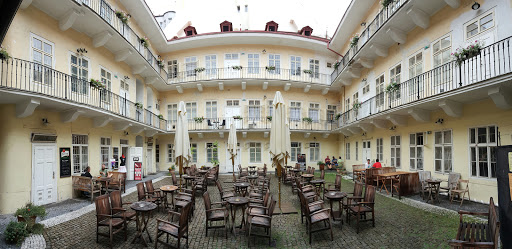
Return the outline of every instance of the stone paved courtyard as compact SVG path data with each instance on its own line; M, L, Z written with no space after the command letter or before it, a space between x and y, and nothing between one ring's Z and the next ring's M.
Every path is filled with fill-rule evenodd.
M272 234L273 241L272 247L283 248L448 248L446 240L454 238L458 224L458 217L451 214L441 214L430 212L415 208L391 198L378 194L376 198L376 225L374 229L370 222L362 223L360 233L356 234L355 221L348 225L346 220L341 228L340 223L333 223L334 241L330 240L329 231L314 233L312 245L308 245L308 237L305 224L301 224L300 214L274 215ZM96 243L95 211L77 218L46 229L45 236L48 248L109 248L108 238L100 237L99 243ZM247 237L242 233L238 233L236 237L230 232L225 240L223 229L210 230L205 238L205 218L203 198L198 194L196 198L196 208L189 230L189 248L247 248ZM141 244L129 244L135 235L135 222L128 225L128 241L124 242L122 234L115 235L114 248L140 248ZM282 184L282 202L289 202L299 211L299 203L297 195L292 193L290 185ZM156 211L148 226L153 239L155 235L156 217L163 218L166 214L162 211ZM251 237L251 247L268 248L268 239ZM219 201L219 194L215 185L210 185L208 189L213 202ZM271 193L277 198L278 183L272 174ZM351 192L353 188L353 182L343 180L342 191ZM125 202L136 201L136 192L124 197ZM155 187L172 183L169 177L155 184ZM334 175L327 174L325 179L329 182L334 182ZM229 180L231 176L221 175L221 182ZM224 183L225 188L230 187L231 183Z

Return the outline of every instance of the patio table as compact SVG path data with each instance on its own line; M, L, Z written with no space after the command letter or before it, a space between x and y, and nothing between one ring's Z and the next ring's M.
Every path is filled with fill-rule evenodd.
M196 178L193 176L187 175L183 175L183 177L185 180L185 185L186 183L185 187L188 188L189 182L194 182L192 181Z
M174 193L178 188L178 186L170 185L166 185L159 188L165 193L164 204L167 209L169 207L168 198L168 193L171 193L171 197L172 207L174 207Z
M313 180L314 175L312 174L303 174L302 177L309 183L311 183L312 178Z
M252 186L256 185L256 182L259 177L260 176L254 175L250 175L248 176L247 177L247 178Z
M105 177L97 176L99 177L94 177L92 178L93 180L94 181L101 184L101 188L99 189L104 189L105 193L108 193L108 185L112 178L110 177Z
M342 213L342 201L347 195L345 192L331 191L324 196L329 199L330 203L331 215L334 221L339 220L340 220L342 225L343 224ZM339 206L337 211L336 212L333 208L333 204L334 202L338 202Z
M325 180L321 179L317 179L315 180L311 180L310 183L315 186L317 194L318 195L323 192L323 187L325 183Z
M441 180L433 179L428 179L424 181L428 184L429 194L429 195L426 202L428 203L429 199L430 199L432 203L433 205L436 199L440 204L439 195L440 183L442 182Z
M395 171L397 172L390 172L386 173L378 174L375 175L377 179L377 190L378 188L380 193L381 192L383 188L385 190L388 195L389 193L389 192L386 186L386 181L391 180L391 188L392 186L392 180L397 177L403 174L409 174L412 172L399 171ZM379 190L379 182L383 184L382 185Z
M245 197L247 193L247 190L248 188L251 184L247 182L241 182L237 183L234 183L234 184L236 191L242 195L242 197Z
M138 202L134 202L130 207L135 211L136 211L136 222L137 232L135 237L134 238L131 243L133 244L139 238L146 247L147 243L144 237L144 233L145 231L151 243L153 241L152 240L148 230L147 229L147 225L151 216L151 211L152 211L157 208L157 205L154 203L142 201Z
M248 198L244 197L231 197L226 200L226 202L231 205L230 206L231 215L232 219L232 227L234 235L236 236L236 228L235 224L236 212L238 208L242 208L242 220L240 225L239 228L242 228L245 224L245 208L249 201Z
M300 174L301 170L299 169L291 169L291 171L295 173L295 176L298 176Z

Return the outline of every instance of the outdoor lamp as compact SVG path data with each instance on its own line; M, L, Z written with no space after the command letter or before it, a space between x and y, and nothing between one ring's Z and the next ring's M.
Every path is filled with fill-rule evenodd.
M479 3L475 1L471 8L474 10L478 10L480 8L480 4Z

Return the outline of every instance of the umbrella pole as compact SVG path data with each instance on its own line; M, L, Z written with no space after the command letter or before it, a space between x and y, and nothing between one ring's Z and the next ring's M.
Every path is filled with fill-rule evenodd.
M278 195L279 205L279 209L281 209L281 173L282 175L281 169L281 165L279 161L277 161L277 167L276 167L278 171Z
M236 181L235 175L234 164L234 158L233 155L231 159L232 159L233 173L233 183L237 182Z
M183 166L183 158L184 157L180 156L179 161L179 171L180 177L179 190L181 193L182 189L181 189L182 187L182 182Z

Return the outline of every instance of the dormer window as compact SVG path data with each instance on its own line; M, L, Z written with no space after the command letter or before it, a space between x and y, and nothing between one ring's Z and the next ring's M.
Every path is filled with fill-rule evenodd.
M273 21L271 21L266 23L265 31L269 31L274 32L278 31L278 24L275 22Z
M220 22L220 26L221 32L226 32L233 31L232 24L232 23L226 20L227 21L225 21L221 23Z
M197 35L197 31L196 31L195 27L191 26L189 26L185 28L184 31L186 35L186 36L190 36Z
M301 35L306 36L311 36L311 35L313 31L313 29L311 27L307 26L303 27L299 32Z

